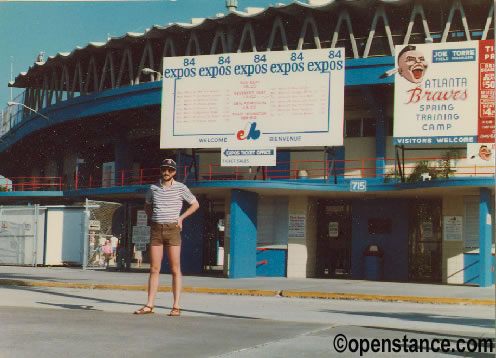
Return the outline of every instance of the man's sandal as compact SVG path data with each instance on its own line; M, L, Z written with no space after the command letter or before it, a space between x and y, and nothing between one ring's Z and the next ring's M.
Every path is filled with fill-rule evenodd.
M153 311L154 308L155 307L146 305L144 306L138 310L133 313L135 314L151 314L155 313Z
M181 314L181 310L178 308L173 308L168 315L169 316L180 316Z

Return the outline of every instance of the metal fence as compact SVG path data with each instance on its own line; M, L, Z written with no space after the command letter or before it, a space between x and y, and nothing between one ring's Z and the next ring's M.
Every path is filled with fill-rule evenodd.
M31 207L0 206L0 264L23 265L31 265L35 266L37 263L39 238L38 228L39 208L38 204Z
M117 251L119 238L121 230L120 226L121 224L119 209L123 206L119 203L88 200L87 204L90 212L89 218L88 239L88 256L87 267L110 267L117 266ZM107 258L104 254L103 250L106 240L110 240L113 250L112 255Z

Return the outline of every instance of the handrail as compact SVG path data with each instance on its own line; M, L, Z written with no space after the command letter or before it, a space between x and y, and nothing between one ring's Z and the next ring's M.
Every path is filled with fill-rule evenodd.
M332 160L325 160L317 161L313 160L303 161L299 160L279 162L277 167L264 167L262 176L259 168L255 170L249 167L224 167L213 164L203 164L196 167L197 173L190 173L191 168L187 166L178 167L179 181L193 181L198 182L221 181L260 180L265 179L270 180L318 180L326 182L331 177L340 178L341 184L345 179L365 178L394 179L395 160L387 158L385 159L356 159L334 160L334 165L331 165ZM122 186L141 185L148 185L159 181L160 175L160 168L142 168L134 170L124 170L104 173L96 172L85 175L76 172L71 181L67 181L61 177L20 177L8 178L4 185L0 180L0 186L4 186L10 191L59 190ZM404 167L407 177L411 174L420 162L428 163L426 169L439 173L448 168L450 177L470 177L493 176L495 171L495 165L481 165L468 162L465 157L450 158L440 157L417 157L415 158L407 158ZM455 159L458 164L447 168L443 167L439 162L447 159ZM332 172L327 171L332 167ZM11 180L11 184L6 183Z

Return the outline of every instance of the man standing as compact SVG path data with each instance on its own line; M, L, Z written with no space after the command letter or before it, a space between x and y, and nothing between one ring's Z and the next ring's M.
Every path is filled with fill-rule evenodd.
M184 219L194 213L200 207L198 202L187 186L172 179L176 173L176 162L171 159L165 159L160 166L161 179L159 183L152 185L146 195L145 212L151 220L150 258L151 262L148 287L148 300L146 305L133 313L138 314L148 314L153 312L155 298L159 285L159 277L163 253L163 246L165 246L172 274L172 282L174 301L172 309L168 316L181 316L179 301L182 287L182 275L180 267L181 232ZM183 200L189 203L190 207L180 216Z

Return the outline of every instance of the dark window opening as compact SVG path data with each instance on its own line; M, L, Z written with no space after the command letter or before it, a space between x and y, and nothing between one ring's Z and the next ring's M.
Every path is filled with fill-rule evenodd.
M392 221L391 219L379 218L370 218L368 221L368 233L371 234L391 234L392 232Z

